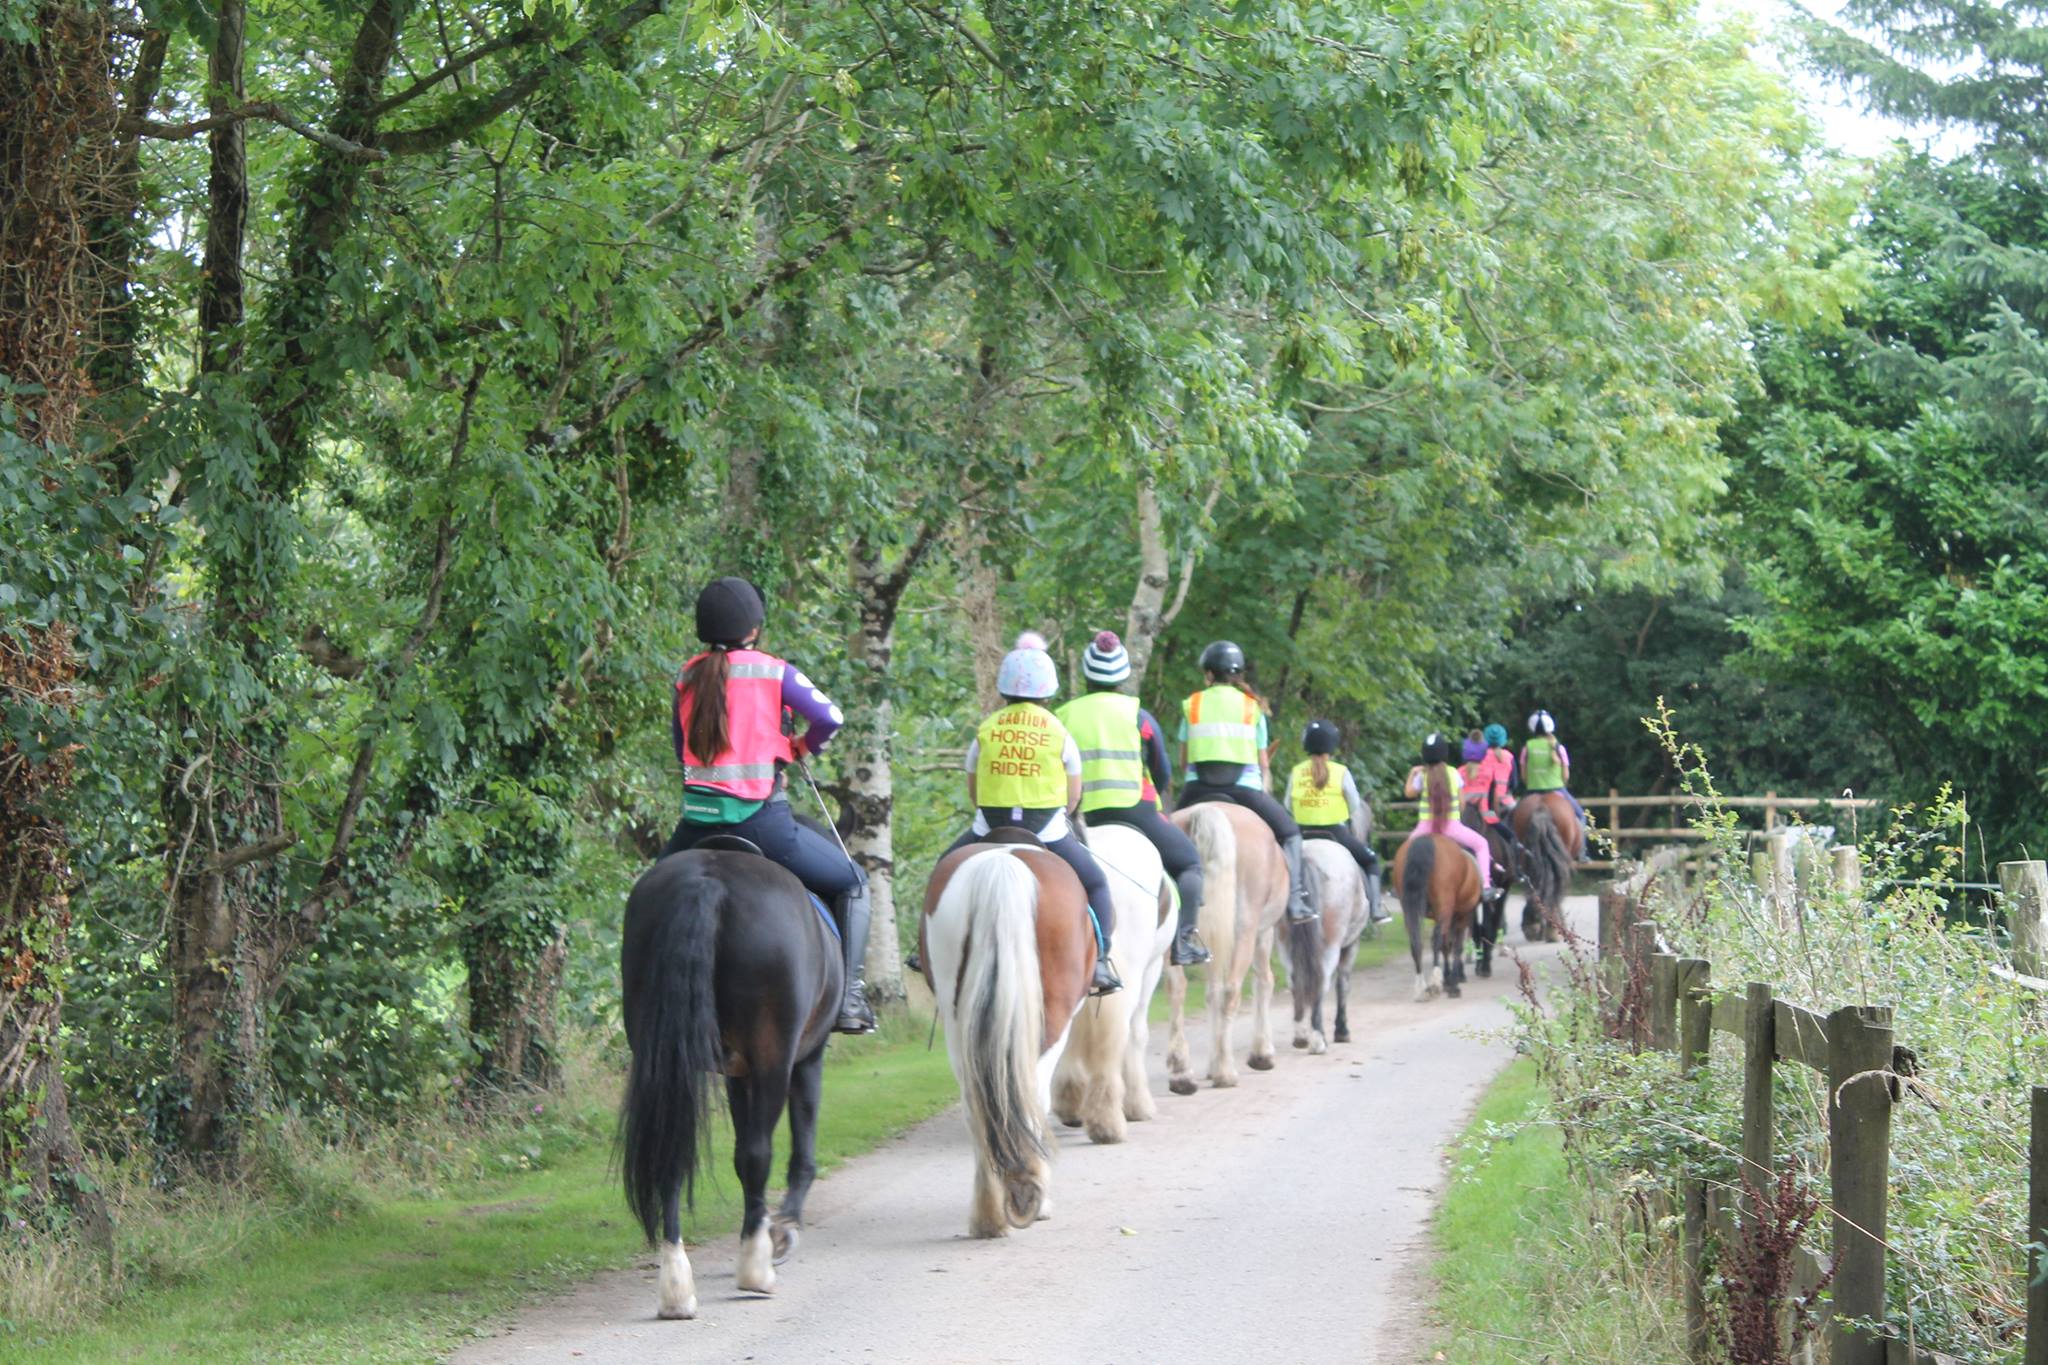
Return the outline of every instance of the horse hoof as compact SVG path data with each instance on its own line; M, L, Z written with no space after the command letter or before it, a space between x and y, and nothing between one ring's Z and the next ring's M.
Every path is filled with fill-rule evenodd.
M1445 996L1452 998L1457 998L1461 997L1462 993L1461 987L1454 983L1445 986Z
M1238 1078L1234 1075L1219 1075L1211 1078L1212 1087L1218 1089L1233 1088L1238 1085Z
M777 1218L771 1224L772 1263L779 1266L784 1263L795 1250L800 1240L800 1225L793 1221Z
M776 1283L769 1233L764 1226L752 1236L742 1238L735 1276L737 1288L743 1291L762 1294L772 1293Z
M1272 1070L1274 1066L1274 1060L1272 1056L1255 1054L1247 1058L1247 1064L1251 1069L1262 1072Z
M698 1309L697 1299L693 1296L677 1304L662 1303L658 1308L657 1317L663 1320L691 1320L696 1317Z
M1195 1080L1190 1077L1174 1077L1169 1080L1169 1090L1172 1094L1185 1096L1196 1094L1199 1088Z
M1339 1028L1332 1035L1332 1041L1336 1043L1348 1043L1352 1040L1348 1029Z
M1311 1055L1324 1055L1327 1051L1327 1042L1319 1035L1313 1041L1309 1049Z
M1070 1128L1079 1128L1082 1124L1082 1120L1078 1115L1072 1116L1060 1115L1059 1120L1063 1126Z
M1296 1049L1309 1049L1311 1045L1308 1039L1304 1037L1295 1037L1292 1042L1292 1046Z

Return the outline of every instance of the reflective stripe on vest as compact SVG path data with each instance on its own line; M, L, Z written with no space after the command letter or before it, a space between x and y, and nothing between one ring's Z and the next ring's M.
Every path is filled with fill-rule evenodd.
M1344 782L1349 773L1343 765L1329 760L1327 784L1319 789L1314 784L1313 759L1306 759L1293 769L1290 784L1290 811L1299 824L1314 826L1330 826L1345 824L1350 818L1349 804L1344 794Z
M1136 697L1114 692L1095 692L1073 699L1060 708L1056 716L1079 748L1082 762L1082 813L1111 808L1128 808L1143 799L1145 778L1139 732L1139 702Z
M1523 780L1525 789L1533 792L1563 789L1565 783L1562 765L1558 757L1558 745L1554 736L1539 736L1531 739L1525 747Z
M1260 713L1257 701L1236 688L1220 684L1189 696L1182 705L1187 724L1187 759L1190 764L1212 762L1251 764L1258 762L1257 727Z
M1067 776L1062 759L1068 733L1052 712L1034 702L1019 702L1001 709L986 719L977 730L976 804L982 807L1036 810L1064 808L1067 800Z
M1466 804L1479 804L1487 793L1481 763L1475 762L1461 765L1459 772L1461 784L1461 799Z
M685 781L687 785L713 790L747 800L765 800L773 793L778 764L790 761L794 755L790 742L781 732L784 709L780 693L787 664L771 655L755 650L730 651L725 696L729 745L725 751L708 759L688 750L688 731L694 698L679 676L676 686L676 714L683 738ZM693 658L684 671L698 661Z

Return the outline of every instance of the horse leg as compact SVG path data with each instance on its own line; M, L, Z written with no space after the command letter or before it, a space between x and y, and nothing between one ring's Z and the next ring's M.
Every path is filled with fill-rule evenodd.
M1411 959L1416 976L1413 998L1418 1002L1426 999L1431 995L1429 977L1424 969L1423 960L1422 931L1423 917L1419 910L1411 912L1404 909L1404 918L1411 951Z
M1333 976L1333 984L1335 995L1335 1012L1332 1042L1349 1043L1351 1038L1348 1022L1348 990L1351 968L1351 959L1352 953L1340 950L1338 963Z
M1275 1057L1270 1020L1270 1007L1274 985L1274 978L1272 958L1275 945L1275 931L1269 927L1257 934L1253 963L1253 1041L1247 1064L1254 1070L1266 1071L1273 1069Z
M698 1307L693 1271L681 1238L680 1215L680 1184L664 1191L663 1238L660 1248L657 1316L663 1319L682 1320L695 1318Z
M1120 1143L1126 1139L1124 1048L1129 1030L1129 1017L1136 994L1128 989L1108 996L1093 998L1085 1005L1075 1023L1075 1034L1063 1059L1071 1068L1077 1061L1082 1078L1081 1118L1091 1141L1102 1144ZM1084 1018L1088 1028L1080 1029Z
M1123 1091L1123 1110L1126 1120L1133 1122L1149 1121L1156 1116L1156 1105L1150 1093L1146 1070L1146 1058L1149 1045L1149 992L1141 992L1132 1005L1121 1063L1124 1080Z
M1088 1080L1081 1072L1079 1050L1070 1047L1053 1072L1048 1112L1066 1127L1081 1127L1084 1090ZM1074 1025L1078 1034L1085 1038L1094 1027L1088 1016L1102 1000L1116 997L1093 997L1083 1008Z
M776 1279L768 1220L766 1193L772 1169L773 1139L787 1096L789 1076L771 1065L752 1075L728 1080L728 1096L734 1124L734 1167L743 1189L744 1211L735 1283L742 1291L772 1293Z
M1212 1038L1212 1052L1209 1074L1212 1084L1219 1089L1238 1085L1239 1077L1232 1053L1232 1038L1243 976L1249 965L1242 958L1250 946L1249 935L1237 937L1230 962L1220 971L1216 962L1209 964L1206 988L1208 1012Z
M1169 965L1164 973L1169 1003L1169 1037L1166 1061L1171 1094L1190 1095L1196 1093L1197 1085L1191 1073L1191 1055L1185 1032L1185 1005L1187 993L1187 977L1185 967Z
M793 1072L788 1105L791 1147L787 1171L787 1188L780 1207L770 1226L774 1264L782 1264L793 1252L799 1243L804 1203L816 1175L816 1130L821 1092L824 1049L822 1045L809 1056L799 1061Z

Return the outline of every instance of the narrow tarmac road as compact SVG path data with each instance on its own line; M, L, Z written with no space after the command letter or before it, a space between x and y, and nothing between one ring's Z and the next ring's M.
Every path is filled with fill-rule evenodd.
M1501 1034L1518 987L1514 958L1499 959L1493 979L1469 981L1462 999L1414 1002L1406 955L1354 978L1351 1042L1316 1058L1290 1048L1286 994L1275 998L1276 1070L1244 1073L1240 1087L1177 1098L1165 1090L1162 1030L1155 1030L1150 1070L1161 1113L1119 1146L1093 1146L1079 1130L1060 1129L1051 1219L995 1242L964 1237L971 1164L957 1109L938 1116L821 1180L812 1193L804 1242L767 1299L733 1288L736 1235L693 1248L701 1317L685 1323L654 1320L654 1258L541 1302L453 1358L468 1365L539 1361L622 1362L1143 1362L1371 1361L1411 1365L1428 1345L1428 1222L1445 1180L1444 1155L1486 1084L1511 1055ZM1516 943L1513 949L1540 968L1562 950ZM1589 929L1593 900L1578 896L1568 906L1576 928ZM1198 1066L1206 1056L1206 1030L1189 1029ZM1240 1060L1248 1044L1249 1022L1239 1018Z

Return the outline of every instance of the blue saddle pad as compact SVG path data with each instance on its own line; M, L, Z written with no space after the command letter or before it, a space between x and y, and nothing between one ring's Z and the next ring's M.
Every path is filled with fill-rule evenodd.
M840 931L835 919L824 901L815 892L805 891L808 898L819 914L832 936L836 939L840 938Z

